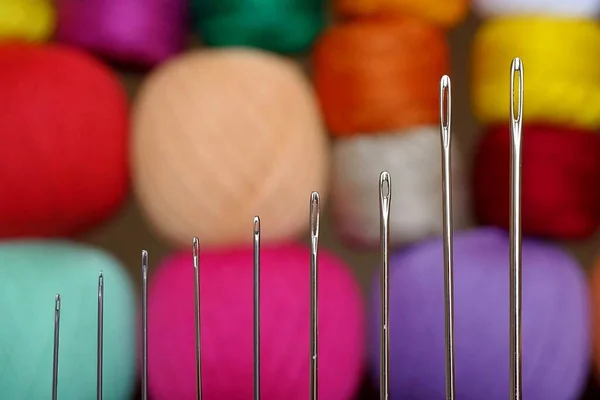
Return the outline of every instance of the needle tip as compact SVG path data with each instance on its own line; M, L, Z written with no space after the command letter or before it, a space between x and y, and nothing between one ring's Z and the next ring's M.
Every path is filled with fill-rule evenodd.
M260 233L260 218L259 216L255 216L253 222L253 229L254 235L259 235Z
M311 196L310 211L310 216L311 236L316 238L319 234L320 201L318 192L312 192Z
M148 266L148 253L146 250L142 250L142 268L145 272L147 270Z
M383 171L380 175L379 189L380 197L383 199L388 200L391 196L391 179L390 175L388 171Z
M511 69L514 71L521 71L523 67L523 65L522 61L519 57L515 57L512 62Z
M199 266L199 241L198 237L194 237L193 240L193 244L192 248L193 252L193 258L194 268L198 268Z
M55 297L55 310L58 311L60 310L61 296L62 295L58 294Z
M450 78L448 75L444 75L441 77L440 84L441 88L449 88L451 83Z

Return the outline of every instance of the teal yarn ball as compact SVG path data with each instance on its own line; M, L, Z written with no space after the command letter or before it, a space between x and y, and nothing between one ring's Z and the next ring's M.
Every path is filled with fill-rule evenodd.
M53 344L55 295L61 293L61 305L58 384L58 398L62 400L96 400L98 274L103 271L104 287L103 400L128 400L133 396L136 379L136 301L135 292L129 277L119 262L104 251L88 246L59 241L13 241L0 244L0 368L0 399L25 400L51 399L52 388Z
M327 20L327 11L326 0L192 0L196 29L204 43L210 46L235 46L254 47L281 53L300 53L309 49L321 31L325 28Z

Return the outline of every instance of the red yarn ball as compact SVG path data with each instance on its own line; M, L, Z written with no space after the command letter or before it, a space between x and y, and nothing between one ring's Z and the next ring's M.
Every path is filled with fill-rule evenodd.
M522 230L523 234L568 240L583 239L593 235L600 224L600 136L595 132L573 128L562 128L538 125L530 125L523 128L522 141ZM482 141L476 154L474 170L474 192L476 213L481 222L506 228L509 226L510 164L510 136L508 126L495 126L490 128Z
M0 237L48 236L66 236L79 233L96 225L115 213L126 197L128 186L128 113L127 96L116 76L106 67L85 53L70 48L50 45L14 45L0 46L0 166Z

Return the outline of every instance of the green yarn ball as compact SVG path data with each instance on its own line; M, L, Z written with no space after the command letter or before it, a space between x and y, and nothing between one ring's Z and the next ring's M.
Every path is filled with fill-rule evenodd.
M52 390L53 340L55 295L61 293L60 343L59 347L58 398L62 400L96 400L98 274L103 270L104 288L104 341L103 400L129 400L132 396L136 379L136 299L131 281L119 262L105 252L92 247L57 241L14 241L0 244L0 368L0 398L14 400L50 399Z
M327 17L326 1L321 0L192 0L196 23L196 30L206 44L212 46L236 46L255 47L281 53L298 53L308 50L316 38L326 25Z

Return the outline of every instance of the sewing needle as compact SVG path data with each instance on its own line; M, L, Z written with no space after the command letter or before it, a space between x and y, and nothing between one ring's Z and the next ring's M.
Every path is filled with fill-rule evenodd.
M202 400L201 357L201 342L200 319L200 299L199 276L199 240L196 236L193 240L193 259L194 273L195 295L195 339L196 361L196 376L197 396L197 400Z
M148 400L148 327L148 311L147 307L148 297L148 253L146 250L142 250L142 326L142 365L142 400Z
M254 400L260 400L260 235L261 231L260 218L256 216L254 217L253 232L254 256L254 285L253 289L254 293L254 371Z
M445 307L445 336L446 358L446 399L451 400L455 399L454 332L453 261L453 253L452 202L451 198L452 190L451 163L451 82L449 76L445 75L440 80L440 127L442 154L442 180L443 212L443 241L444 263L444 285Z
M310 327L311 331L310 336L310 400L318 400L318 254L319 236L320 214L320 204L318 191L311 194L310 209L310 233L311 237L310 260L310 311Z
M510 137L511 143L510 166L511 177L510 182L510 353L510 383L511 387L510 400L522 400L521 352L522 348L521 335L521 306L522 284L521 280L522 270L522 258L521 249L522 245L521 230L521 172L522 162L521 158L522 124L524 81L523 64L520 58L516 58L512 61L510 83ZM518 73L518 90L515 97L515 77Z
M97 330L98 328L97 337L97 400L102 400L103 378L103 318L104 296L104 290L103 273L104 272L100 271L98 279L98 313Z
M60 319L61 297L59 293L55 297L54 320L54 339L53 362L52 391L52 400L57 400L58 396L58 378L59 356L59 341Z
M391 179L390 175L387 171L383 171L380 175L379 186L380 220L381 269L380 274L381 317L380 360L380 400L389 400L389 296L389 238L390 228L389 224L391 199Z

